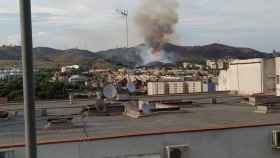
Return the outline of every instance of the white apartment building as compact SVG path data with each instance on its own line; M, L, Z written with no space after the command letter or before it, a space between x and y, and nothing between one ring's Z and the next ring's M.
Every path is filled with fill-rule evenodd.
M169 87L169 94L182 94L186 93L186 88L187 86L185 82L170 82L168 83Z
M70 66L63 66L61 69L62 74L63 73L70 72L73 70L76 70L80 68L80 66L78 65L72 65Z
M203 86L201 81L186 81L186 82L188 86L188 91L187 89L188 93L199 93L203 91Z
M148 90L148 95L166 95L171 94L169 95L180 94L195 93L208 92L208 85L205 86L207 86L206 91L203 91L203 83L200 81L163 81L159 82L148 82L147 88Z
M167 82L148 82L147 88L148 90L148 95L164 95L168 94L168 91Z
M213 69L217 69L217 64L215 60L207 60L206 64L209 68Z

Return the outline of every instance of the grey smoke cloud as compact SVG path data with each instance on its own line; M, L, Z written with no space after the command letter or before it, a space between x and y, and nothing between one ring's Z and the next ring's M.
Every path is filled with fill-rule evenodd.
M141 34L145 40L146 44L153 48L159 48L164 44L169 41L169 36L173 34L175 30L175 26L178 22L179 21L178 10L179 5L177 1L178 0L141 0L141 3L136 13L135 19L135 23L139 28L140 32L140 36Z

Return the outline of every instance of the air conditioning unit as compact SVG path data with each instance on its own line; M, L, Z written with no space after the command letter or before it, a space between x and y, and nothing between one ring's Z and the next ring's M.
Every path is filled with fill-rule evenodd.
M273 149L277 149L280 150L280 130L273 130L272 133L272 147Z
M5 120L9 119L9 112L5 111L0 111L0 119Z
M166 156L164 157L169 158L186 158L188 157L188 153L189 147L188 145L169 145L171 146L166 146L165 149Z

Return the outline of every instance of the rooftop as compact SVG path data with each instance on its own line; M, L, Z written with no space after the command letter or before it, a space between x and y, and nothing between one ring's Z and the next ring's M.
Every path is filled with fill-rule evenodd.
M240 103L240 98L236 97L224 97L223 99L219 99L220 103L218 104L209 104L209 100L206 99L197 101L190 105L181 105L183 110L176 112L166 112L138 119L134 119L126 116L93 116L82 118L78 115L74 117L74 127L61 129L48 129L44 127L47 123L46 118L37 116L37 128L38 140L41 142L54 142L58 140L81 140L81 138L101 139L148 134L156 134L180 131L185 132L216 130L231 128L237 128L272 125L280 125L279 117L280 113L260 114L254 112L255 108L249 105ZM8 145L17 144L22 144L24 140L24 125L22 113L19 113L17 116L8 120L2 120L0 126L0 147L4 147ZM55 108L48 111L49 113L63 114L67 113L76 114L80 112L80 103L78 103L72 106L76 108L62 108L64 109ZM89 103L85 101L84 104Z

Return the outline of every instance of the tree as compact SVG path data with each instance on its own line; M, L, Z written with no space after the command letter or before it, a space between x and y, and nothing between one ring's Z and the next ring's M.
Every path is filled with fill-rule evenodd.
M51 82L51 78L53 74L53 71L48 69L44 69L35 73L34 77L35 83L35 97L39 99L61 99L65 98L69 95L68 94L65 89L67 89L66 84L62 82L59 81ZM14 77L12 78L7 79L3 80L0 80L0 96L3 97L8 97L9 100L18 101L22 100L23 98L23 82L22 77Z

